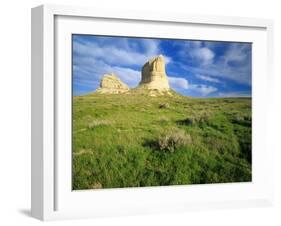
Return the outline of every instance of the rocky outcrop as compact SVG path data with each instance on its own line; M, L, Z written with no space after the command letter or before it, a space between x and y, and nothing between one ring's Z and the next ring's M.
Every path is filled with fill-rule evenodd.
M166 76L165 65L165 61L163 56L159 55L151 59L146 63L144 65L142 69L142 77L138 88L143 88L157 90L161 91L165 91L170 89L167 75Z
M102 78L100 82L100 88L97 89L96 92L106 94L113 94L124 93L129 91L129 87L118 78L115 74L111 73L112 74L105 74Z
M105 74L102 78L100 82L100 87L96 91L97 93L108 94L113 94L124 93L128 92L128 94L136 94L136 93L145 95L154 96L173 95L173 91L170 89L167 75L165 69L165 61L163 56L159 55L151 59L143 65L141 75L141 80L136 88L130 90L128 86L124 83L113 73L109 74Z

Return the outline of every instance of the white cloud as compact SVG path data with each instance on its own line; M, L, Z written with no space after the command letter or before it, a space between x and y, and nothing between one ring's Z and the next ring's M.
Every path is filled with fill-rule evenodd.
M185 78L177 77L171 77L169 76L168 78L170 86L174 89L188 89L189 84L187 80Z
M147 55L151 55L155 54L159 52L159 41L158 41L154 39L142 39L141 42L143 45L145 52Z
M217 91L218 89L215 87L202 84L189 84L188 80L182 77L170 77L169 75L168 80L169 78L169 83L172 89L179 90L183 89L185 90L189 90L194 92L197 93L202 96L206 96Z
M200 48L202 45L202 41L196 40L195 40L191 42L191 45L194 47Z
M212 93L217 91L218 89L216 87L210 86L199 84L192 84L191 86L190 84L190 89L196 92L197 92L203 96L206 96Z
M213 59L215 55L213 51L208 48L204 47L199 47L201 48L195 48L190 52L191 56L197 58L197 60L201 61L200 63L204 65L205 65L209 64L213 62Z
M242 45L237 43L234 43L230 45L230 47L223 57L223 58L225 65L226 65L232 62L238 62L240 63L246 60L248 55L247 48L247 46L246 45Z
M189 42L185 42L174 44L177 45L181 48L181 51L179 52L183 58L185 58L187 62L189 61L193 61L200 65L208 65L212 63L215 57L215 53L209 48L206 46L204 46L202 41L187 41Z
M172 58L162 54L164 58L165 62L166 65L172 62Z
M86 56L95 59L99 59L109 64L122 65L139 65L144 63L147 59L147 58L146 54L142 54L134 51L128 51L125 49L119 48L112 46L100 46L94 43L89 43L85 44L74 42L73 47L74 51L79 54L86 57Z
M196 77L202 80L215 83L221 83L221 81L219 79L211 77L212 76L200 75L202 74L197 74Z

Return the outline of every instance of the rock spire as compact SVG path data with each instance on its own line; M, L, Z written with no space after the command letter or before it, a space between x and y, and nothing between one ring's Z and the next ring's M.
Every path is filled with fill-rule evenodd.
M143 88L159 90L161 91L170 89L167 74L166 76L165 65L165 61L163 56L159 55L151 59L147 62L146 62L142 68L141 80L139 84L140 89L142 86Z

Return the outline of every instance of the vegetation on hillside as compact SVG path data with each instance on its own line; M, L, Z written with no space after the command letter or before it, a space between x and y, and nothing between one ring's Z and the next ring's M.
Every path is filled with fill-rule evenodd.
M217 183L240 182L251 181L251 98L207 98L201 99L185 97L175 94L152 97L144 93L130 92L122 94L109 94L105 95L94 93L89 95L73 97L73 189L112 188L169 185Z

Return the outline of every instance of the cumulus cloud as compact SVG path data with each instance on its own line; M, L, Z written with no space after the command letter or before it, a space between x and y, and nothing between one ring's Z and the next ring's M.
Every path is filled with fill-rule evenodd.
M170 77L169 75L168 80L169 78L169 83L172 89L179 90L184 90L191 91L201 96L207 96L212 93L216 92L218 89L215 87L202 84L189 84L188 80L186 78L182 77Z
M188 85L189 85L187 80L185 78L177 77L171 77L169 76L168 78L170 86L174 89L188 89Z
M221 81L219 79L211 77L212 76L201 75L203 74L197 74L196 77L202 80L215 83L221 83Z
M177 43L176 45L181 48L180 53L183 58L188 62L190 61L198 65L208 65L212 63L215 57L215 53L209 48L205 46L204 46L202 41L186 41L188 42Z

